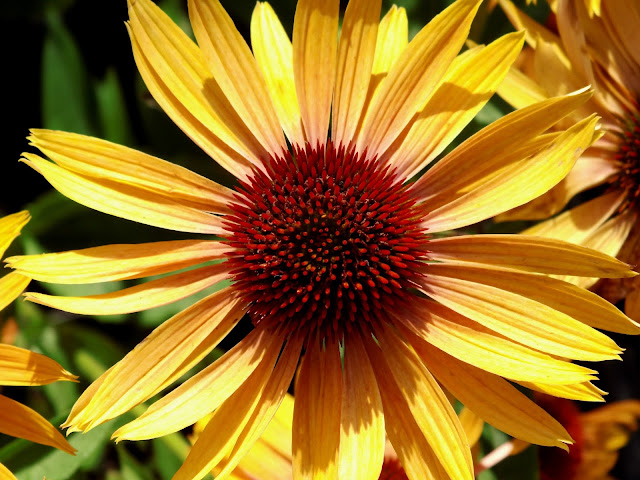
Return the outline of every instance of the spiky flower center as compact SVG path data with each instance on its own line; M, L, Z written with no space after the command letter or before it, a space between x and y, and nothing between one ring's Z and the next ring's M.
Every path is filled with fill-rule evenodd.
M419 263L426 258L427 237L420 225L422 215L410 190L402 184L393 172L376 161L345 147L336 148L330 141L326 146L301 148L297 146L265 161L263 171L258 171L237 189L237 204L231 206L236 214L228 217L229 241L234 248L230 261L235 285L249 304L253 322L277 321L292 329L306 328L309 334L318 329L322 335L350 329L357 322L361 325L384 316L386 309L393 308L403 300L419 275Z
M631 113L627 119L620 148L614 159L619 163L619 172L612 181L615 182L616 187L626 193L626 198L620 210L635 209L640 209L640 113Z

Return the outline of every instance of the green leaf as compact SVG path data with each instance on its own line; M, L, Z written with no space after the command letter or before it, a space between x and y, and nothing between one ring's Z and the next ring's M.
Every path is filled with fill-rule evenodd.
M131 126L123 94L116 72L112 69L108 69L106 74L103 80L97 83L95 88L98 111L98 119L100 127L100 137L113 142L130 146L134 143Z

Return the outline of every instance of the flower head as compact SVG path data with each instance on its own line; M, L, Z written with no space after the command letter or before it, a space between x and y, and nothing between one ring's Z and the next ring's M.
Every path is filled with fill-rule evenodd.
M572 441L563 428L502 377L534 389L572 398L600 399L594 371L564 359L595 361L618 358L621 349L594 327L637 334L638 326L596 295L539 273L620 277L635 276L624 263L594 251L553 240L510 235L433 238L435 234L478 222L534 199L559 182L594 139L595 115L552 135L542 134L591 97L587 91L556 97L506 116L461 144L414 183L408 180L432 161L488 101L518 55L524 34L514 33L459 55L480 0L457 0L408 42L405 11L394 7L380 20L380 0L351 0L346 10L338 42L338 0L301 0L297 6L291 43L269 4L259 2L252 17L252 53L218 0L191 0L188 5L197 46L150 0L130 1L129 32L138 69L157 102L184 132L238 179L235 191L157 158L95 138L35 129L30 139L52 162L30 153L23 158L67 197L104 212L155 226L220 237L134 245L117 245L9 259L10 266L41 281L71 283L99 282L178 272L112 293L85 297L58 297L28 292L30 300L79 314L134 312L172 302L228 278L232 283L170 319L89 387L73 408L65 426L87 431L161 392L210 352L247 312L255 328L229 352L153 404L143 415L114 433L117 440L144 440L180 430L213 414L175 478L201 478L216 467L220 478L230 474L267 426L283 399L296 371L292 442L294 472L301 477L379 478L387 436L410 478L472 479L473 467L465 434L441 384L478 415L507 432L536 444L562 446Z
M21 386L44 385L60 380L75 381L76 377L65 370L55 361L43 355L7 344L0 344L0 386ZM44 418L33 410L3 395L0 395L0 432L15 437L26 439L33 442L54 447L72 454L76 451L64 438L61 433ZM29 219L29 212L24 211L0 218L0 257L2 257L11 243L18 235ZM0 278L0 309L4 308L19 296L31 280L15 271ZM16 479L6 467L0 464L0 477L4 479Z
M544 219L561 211L575 195L586 192L589 199L549 220L541 223L522 233L558 238L600 250L631 264L637 264L640 259L640 112L640 60L633 50L634 39L640 29L640 10L636 2L591 2L597 9L580 0L559 0L552 4L557 31L538 24L507 1L501 3L517 29L527 27L529 48L520 69L512 72L499 90L500 94L517 108L588 84L595 88L594 96L581 108L568 117L574 122L595 112L602 117L600 138L586 151L566 178L546 194L528 204L502 215L503 219ZM598 285L598 291L612 301L616 302L626 297L625 312L633 319L640 320L640 283L636 280L613 281L607 280ZM593 286L597 278L572 278L573 282L585 287Z

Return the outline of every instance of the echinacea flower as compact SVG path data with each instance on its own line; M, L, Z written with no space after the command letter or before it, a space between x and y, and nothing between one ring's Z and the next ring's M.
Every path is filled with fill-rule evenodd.
M58 380L75 381L76 377L65 370L55 361L43 355L0 342L0 386L25 386L46 385ZM33 410L4 395L0 395L0 433L54 447L71 454L75 451L58 430L39 414ZM20 232L29 219L29 212L24 211L0 218L0 258L4 255L5 251ZM12 272L0 278L0 310L4 308L19 296L29 283L30 279L16 272ZM0 479L7 480L16 479L4 465L0 464Z
M407 181L439 154L490 98L522 48L523 33L514 33L459 55L480 0L456 0L408 43L405 11L394 7L380 20L381 0L351 0L346 10L338 42L339 0L299 0L291 42L268 3L258 3L251 18L252 53L218 0L190 0L189 11L197 46L152 1L130 1L129 32L138 69L156 101L185 133L238 179L235 191L157 158L95 138L36 129L29 138L52 162L27 152L23 158L65 196L100 211L158 227L219 237L130 245L116 245L8 259L11 266L37 280L72 284L129 279L178 272L111 293L84 297L60 297L27 292L30 300L77 314L109 314L139 311L178 300L227 278L231 284L166 321L84 392L65 422L70 431L89 430L161 392L205 357L247 312L255 328L225 355L165 395L141 416L113 433L117 440L143 440L181 430L214 412L174 479L201 478L216 467L222 479L234 469L274 416L296 372L292 441L294 471L297 478L378 479L387 436L410 478L472 479L473 467L466 436L441 384L477 415L510 434L536 444L562 446L571 441L564 429L503 377L534 389L572 398L601 399L592 383L596 372L569 360L596 361L619 358L620 347L593 327L638 334L639 326L595 294L541 274L623 277L635 276L624 263L594 251L559 241L514 235L463 236L434 239L431 235L470 225L532 200L559 182L594 139L595 115L550 136L543 133L591 97L587 90L552 98L504 117L462 143L413 184Z
M577 121L595 112L601 117L601 137L583 154L567 177L549 192L530 203L503 215L502 220L523 219L545 219L561 211L575 195L585 192L585 200L551 219L536 225L523 233L561 239L600 250L631 264L640 264L640 104L640 57L637 52L640 28L640 3L625 1L603 2L596 16L581 0L558 0L555 5L556 32L534 22L509 2L505 0L501 4L516 27L527 29L528 55L520 70L513 70L498 92L516 108L590 84L595 90L593 98L567 118ZM604 281L597 291L614 303L626 297L625 313L634 320L640 320L640 282L636 280ZM570 279L583 287L592 287L597 278Z
M570 400L539 394L535 398L537 403L561 423L575 440L567 452L556 449L540 448L538 452L540 475L541 480L608 480L612 478L609 474L616 464L620 450L629 442L632 433L637 430L640 417L640 401L631 399L616 402L582 413L575 403ZM499 447L485 458L481 464L485 468L494 465L510 454L516 454L527 448L528 444L518 441L511 441Z

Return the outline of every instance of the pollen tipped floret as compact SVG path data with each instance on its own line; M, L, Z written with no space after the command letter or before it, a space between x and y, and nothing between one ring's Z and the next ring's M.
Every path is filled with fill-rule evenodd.
M254 324L266 320L279 322L291 329L307 328L309 334L317 329L323 334L351 329L355 321L362 325L384 316L385 309L393 308L403 300L419 275L418 266L426 257L428 237L420 226L422 215L409 188L403 185L392 171L351 148L337 147L330 143L316 148L296 146L265 162L263 171L258 171L237 189L237 203L231 206L236 214L228 217L229 243L235 250L229 255L236 287L246 296Z
M617 188L627 193L627 197L621 208L623 210L631 208L637 209L640 208L640 113L633 113L628 117L620 148L614 159L619 163L619 172L613 180Z

